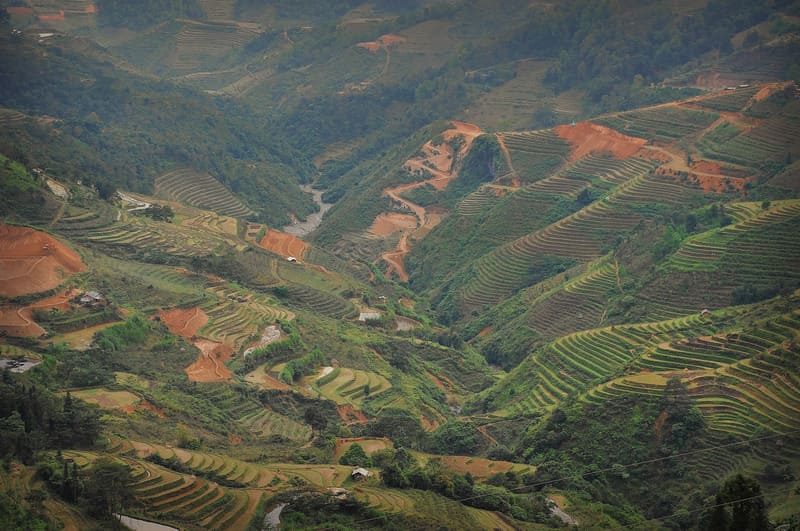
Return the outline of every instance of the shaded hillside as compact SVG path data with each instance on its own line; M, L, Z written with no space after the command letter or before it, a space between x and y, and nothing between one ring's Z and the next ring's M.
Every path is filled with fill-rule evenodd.
M13 121L3 132L5 149L9 155L23 154L32 165L49 167L59 174L139 191L151 191L154 177L173 167L187 165L212 172L228 187L250 201L261 216L274 222L288 221L288 211L303 217L315 208L310 199L297 188L297 183L309 177L309 165L304 157L281 142L280 138L247 118L246 110L230 103L217 102L204 95L130 74L111 65L104 51L84 41L63 36L39 45L33 38L3 39L2 87L0 105L42 119Z

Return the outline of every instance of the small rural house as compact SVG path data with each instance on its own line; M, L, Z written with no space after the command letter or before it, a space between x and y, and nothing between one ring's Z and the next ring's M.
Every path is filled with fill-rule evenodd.
M360 467L355 469L351 473L351 478L355 481L363 481L367 479L372 476L372 473L364 468Z

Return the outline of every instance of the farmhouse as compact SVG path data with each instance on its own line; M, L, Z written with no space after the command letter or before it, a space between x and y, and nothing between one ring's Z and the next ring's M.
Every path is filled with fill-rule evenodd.
M88 306L99 304L105 300L102 294L96 291L90 291L82 293L78 297L78 302L85 305L90 305Z
M364 468L359 467L355 469L351 472L351 478L355 481L364 481L373 475L371 472Z

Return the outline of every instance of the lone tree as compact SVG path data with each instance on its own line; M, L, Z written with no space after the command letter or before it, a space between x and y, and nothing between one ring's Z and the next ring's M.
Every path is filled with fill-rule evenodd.
M769 521L760 485L756 479L737 474L726 481L715 498L714 508L701 524L701 529L712 531L758 531L771 530L772 526Z

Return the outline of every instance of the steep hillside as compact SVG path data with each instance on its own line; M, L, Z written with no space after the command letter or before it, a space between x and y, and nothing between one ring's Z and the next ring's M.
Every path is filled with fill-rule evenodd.
M790 1L498 2L169 0L27 1L3 3L0 19L0 478L0 528L109 529L117 514L185 529L496 529L746 529L737 519L746 508L753 529L794 528L800 514L800 244L798 6Z

